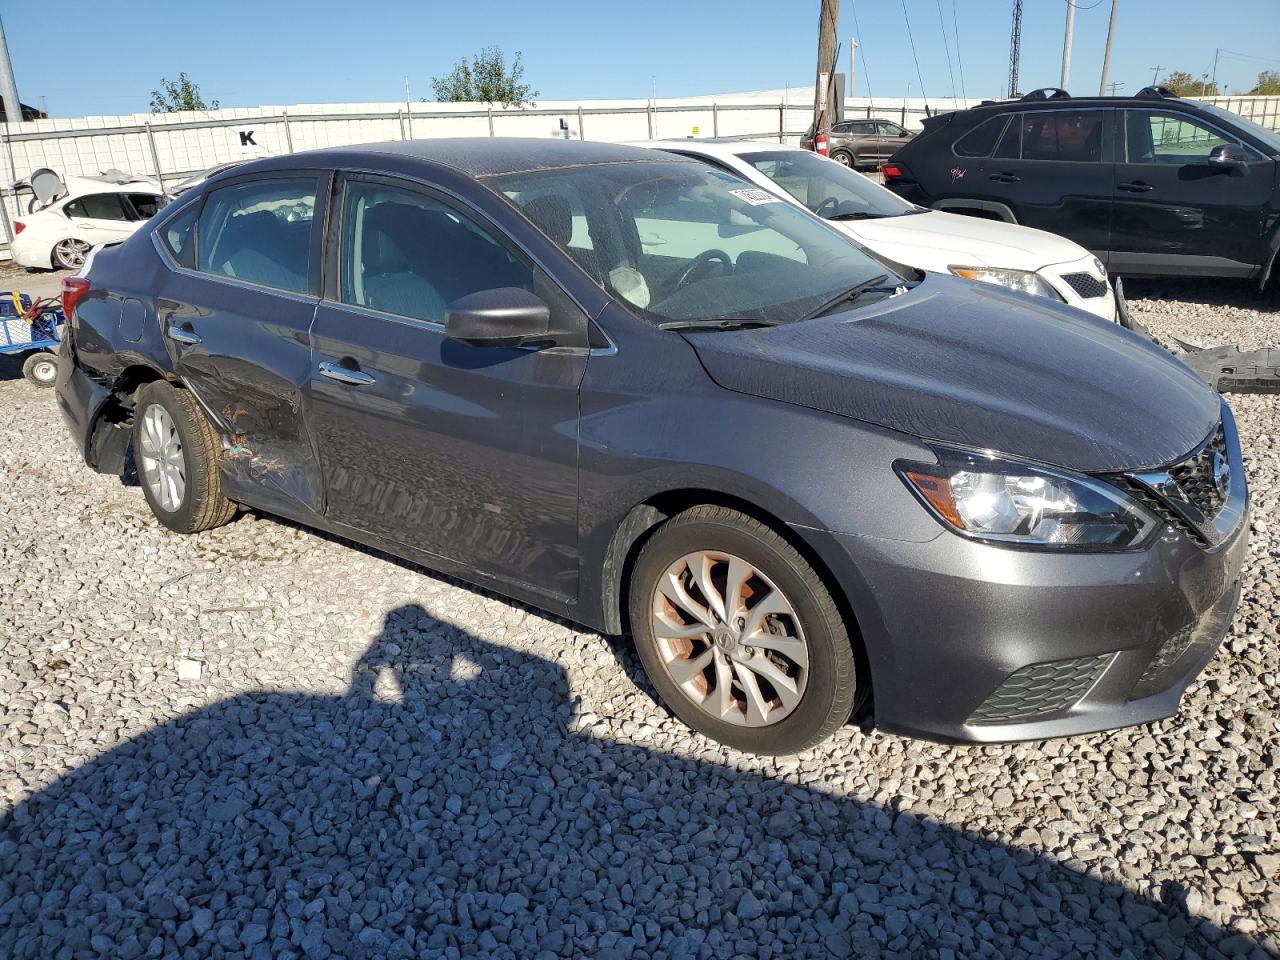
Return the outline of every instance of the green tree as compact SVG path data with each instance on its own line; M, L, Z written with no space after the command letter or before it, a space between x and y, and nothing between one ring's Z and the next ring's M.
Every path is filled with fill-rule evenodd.
M448 75L431 79L437 102L475 102L492 104L501 103L504 107L534 105L532 100L540 94L524 81L524 70L521 52L517 51L509 67L501 49L495 46L484 48L468 62L465 58L459 60Z
M214 100L208 106L202 97L198 84L191 80L185 72L180 72L177 82L162 78L160 89L153 90L151 96L151 113L160 113L184 111L200 111L219 108L219 100Z
M1260 72L1255 86L1249 91L1249 95L1272 96L1280 95L1280 71L1274 70Z
M1160 81L1160 85L1169 88L1178 96L1183 97L1216 96L1220 95L1216 82L1210 82L1205 78L1198 78L1185 71L1173 71Z

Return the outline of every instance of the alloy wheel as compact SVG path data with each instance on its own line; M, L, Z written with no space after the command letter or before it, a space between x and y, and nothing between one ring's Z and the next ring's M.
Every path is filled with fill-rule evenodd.
M77 269L83 265L90 247L88 243L75 239L64 239L56 244L54 248L54 256L60 266L71 269Z
M651 607L651 619L658 652L669 677L690 701L715 719L745 727L765 727L780 722L793 712L802 700L808 675L809 652L803 629L792 603L772 581L751 564L734 555L718 551L699 551L683 556L668 567L656 586Z
M155 501L167 512L176 512L182 505L186 489L186 470L181 441L174 423L168 412L158 404L151 404L143 414L140 449L143 478Z

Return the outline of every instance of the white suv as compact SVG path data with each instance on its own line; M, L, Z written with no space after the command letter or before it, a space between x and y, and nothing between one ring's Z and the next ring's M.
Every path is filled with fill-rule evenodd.
M920 269L952 274L1066 302L1109 321L1122 322L1124 311L1101 262L1083 247L1056 234L1007 223L930 210L912 204L848 167L803 149L750 141L673 140L641 142L634 144L700 160L744 178L826 219L881 258Z

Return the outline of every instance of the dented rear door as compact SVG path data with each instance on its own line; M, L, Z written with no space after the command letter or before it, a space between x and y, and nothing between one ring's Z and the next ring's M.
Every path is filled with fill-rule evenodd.
M196 268L175 270L158 305L161 327L177 373L215 422L223 441L221 465L229 497L267 510L305 519L318 512L322 490L315 454L302 413L303 392L310 375L310 328L318 301L319 273L319 229L315 216L317 194L327 189L327 174L290 174L233 180L209 193L196 224Z

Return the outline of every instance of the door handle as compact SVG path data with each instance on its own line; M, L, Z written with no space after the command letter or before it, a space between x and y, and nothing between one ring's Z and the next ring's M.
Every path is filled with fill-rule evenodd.
M76 225L78 229L97 229L94 225L90 223L85 223L77 223Z
M319 372L326 377L348 385L366 385L375 382L373 377L357 369L353 369L336 363L324 362L319 365Z
M1153 185L1140 181L1132 181L1118 184L1118 189L1130 192L1147 192L1153 189Z
M1013 183L1020 182L1021 178L1015 175L1008 173L991 174L988 180L1004 183Z
M185 344L194 345L202 343L202 338L191 331L183 328L177 325L170 325L166 331L171 340Z

